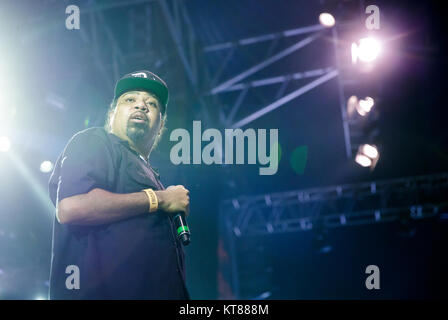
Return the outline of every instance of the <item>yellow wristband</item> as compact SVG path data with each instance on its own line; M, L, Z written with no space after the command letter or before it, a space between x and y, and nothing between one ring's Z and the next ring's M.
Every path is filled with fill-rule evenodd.
M157 211L158 207L158 199L155 193L152 189L144 189L143 191L146 193L149 199L150 206L149 207L149 212L151 213Z

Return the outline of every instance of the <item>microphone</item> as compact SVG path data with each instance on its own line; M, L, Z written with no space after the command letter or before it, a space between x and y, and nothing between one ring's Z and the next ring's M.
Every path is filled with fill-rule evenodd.
M178 239L181 240L182 244L185 246L189 244L190 242L190 232L185 216L184 212L180 212L175 214L173 219L174 221L175 226Z

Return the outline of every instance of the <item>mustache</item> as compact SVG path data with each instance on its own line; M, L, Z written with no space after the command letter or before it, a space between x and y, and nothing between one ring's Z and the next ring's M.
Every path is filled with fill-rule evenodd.
M129 118L129 120L139 117L148 122L149 120L148 116L144 113L140 112L136 112L132 114Z

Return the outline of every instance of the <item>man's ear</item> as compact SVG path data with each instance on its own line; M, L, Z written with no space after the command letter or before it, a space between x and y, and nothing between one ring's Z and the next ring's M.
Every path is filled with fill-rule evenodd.
M162 118L159 133L158 131L158 135L160 135L164 127L165 123L163 116Z
M116 108L114 109L109 110L108 115L109 120L109 124L110 128L112 128L112 124L114 120L114 115Z

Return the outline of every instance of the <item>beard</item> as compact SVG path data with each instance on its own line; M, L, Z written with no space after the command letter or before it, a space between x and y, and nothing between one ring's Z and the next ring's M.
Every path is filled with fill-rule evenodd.
M128 122L128 125L126 129L126 135L134 142L139 142L146 137L149 129L146 123L139 124L139 123Z

